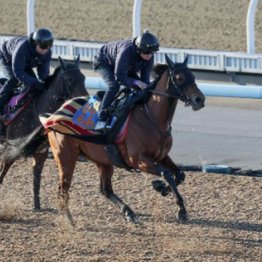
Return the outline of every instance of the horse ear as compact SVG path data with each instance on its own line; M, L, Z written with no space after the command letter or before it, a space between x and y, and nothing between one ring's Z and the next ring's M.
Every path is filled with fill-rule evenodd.
M174 65L173 61L169 58L167 54L165 54L165 58L168 65L171 70L174 69Z
M188 61L188 55L186 55L185 60L184 58L183 64L187 65Z
M59 55L58 58L60 65L63 71L64 69L65 71L65 64L63 60Z
M75 64L78 68L79 67L80 57L79 53L75 62Z

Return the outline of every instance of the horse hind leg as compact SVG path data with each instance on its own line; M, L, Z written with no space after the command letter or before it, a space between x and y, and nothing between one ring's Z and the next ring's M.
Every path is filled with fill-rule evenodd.
M3 160L2 160L0 164L0 185L2 184L5 176L12 165L15 161L7 162Z
M75 226L75 223L72 215L69 208L69 191L71 183L71 182L64 181L60 183L58 191L59 207L62 215L64 216L71 226Z
M79 154L79 148L73 139L73 138L61 135L60 133L50 132L48 135L49 141L54 158L59 171L59 176L58 197L60 213L64 216L71 226L74 226L75 224L69 208L69 191L75 167ZM65 148L68 150L63 150L60 148Z
M113 166L111 165L107 165L97 164L98 170L99 168L100 178L100 192L118 208L124 216L127 221L130 222L135 223L135 224L139 222L137 217L131 208L126 204L114 193L112 188L112 184Z
M69 194L69 190L71 186L72 179L75 166L77 158L72 157L72 159L68 162L63 164L63 162L59 162L58 167L59 165L59 174L60 180L58 190L58 194L59 206L61 214L64 216L71 226L75 226L74 220L69 208L69 198L70 200Z

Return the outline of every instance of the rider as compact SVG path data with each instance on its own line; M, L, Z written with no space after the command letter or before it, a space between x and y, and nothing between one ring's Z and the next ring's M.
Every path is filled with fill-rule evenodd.
M4 70L5 77L7 80L3 86L0 95L0 113L1 115L5 105L12 96L13 89L16 87L19 82L23 83L25 86L29 86L39 90L44 90L44 80L49 76L50 70L51 54L52 56L51 49L54 40L51 32L45 28L41 28L32 33L28 36L22 36L13 38L3 43L0 47L0 65ZM34 73L33 68L37 69L38 79Z
M107 117L107 110L119 90L121 85L132 88L133 87L138 87L142 89L146 88L150 81L150 74L153 66L154 58L154 53L159 50L159 42L156 36L145 29L144 32L139 36L133 39L114 41L102 46L99 52L95 57L94 62L94 69L99 72L108 87L108 89L102 101L98 121L94 129L96 130L105 128ZM140 76L137 76L139 72Z

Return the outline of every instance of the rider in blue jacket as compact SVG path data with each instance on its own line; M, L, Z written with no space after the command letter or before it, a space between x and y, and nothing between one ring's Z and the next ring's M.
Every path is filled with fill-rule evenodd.
M133 87L138 87L142 89L146 88L150 81L150 75L154 61L154 56L153 54L159 50L159 43L157 37L147 30L145 30L141 35L134 39L122 40L111 42L101 47L99 53L95 56L94 63L94 69L100 74L107 85L108 89L103 99L100 110L98 121L95 127L96 130L105 128L107 117L107 110L119 90L121 85L132 88Z
M3 43L0 47L0 66L4 73L7 80L3 86L0 95L0 114L1 114L6 104L12 96L13 90L17 85L20 82L27 86L40 90L44 89L43 81L48 77L50 72L51 50L53 39L52 33L47 28L42 28L27 36L15 37ZM36 68L38 77L34 74L33 68Z

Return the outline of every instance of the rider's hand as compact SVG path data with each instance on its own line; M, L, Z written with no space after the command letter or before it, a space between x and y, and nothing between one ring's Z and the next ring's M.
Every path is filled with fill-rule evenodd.
M33 86L34 88L40 91L43 91L45 88L44 84L41 82L39 81L33 84Z
M134 80L134 82L133 82L136 87L137 85L140 89L144 90L143 89L147 88L147 84L142 81L138 80Z

